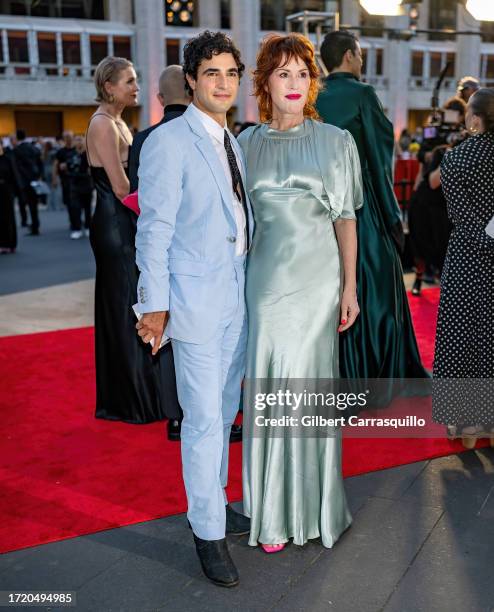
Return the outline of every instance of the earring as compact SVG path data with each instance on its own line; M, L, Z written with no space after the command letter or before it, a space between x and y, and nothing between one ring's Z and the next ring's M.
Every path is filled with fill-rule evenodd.
M472 126L469 130L472 135L473 133L473 135L477 134L479 130L477 128L473 127Z
M110 94L108 100L109 103L112 104L115 102L115 96L112 94Z

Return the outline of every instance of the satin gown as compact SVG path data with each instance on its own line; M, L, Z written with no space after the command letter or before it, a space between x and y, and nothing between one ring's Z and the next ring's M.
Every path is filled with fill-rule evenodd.
M355 219L355 208L361 206L360 169L355 145L350 133L306 119L303 124L286 131L277 131L263 124L247 130L238 137L246 157L247 171L247 187L255 218L255 232L247 264L246 293L249 327L244 398L252 397L251 387L260 379L265 379L271 391L276 392L280 381L339 377L337 328L339 323L340 286L340 256L332 221L338 218ZM244 405L243 470L244 510L251 518L250 545L282 543L293 537L294 544L303 545L307 540L321 537L324 546L331 547L351 522L341 473L341 433L335 430L334 437L309 438L298 437L287 430L281 437L271 426L254 433L254 408L248 399Z
M179 418L173 358L170 346L162 348L157 356L153 357L149 346L140 341L135 328L136 320L131 307L137 302L137 289L138 271L135 261L135 251L136 215L119 201L113 192L108 176L103 167L91 167L91 172L97 192L97 203L90 229L90 240L96 263L95 314L96 382L97 386L96 417L139 424L167 418Z

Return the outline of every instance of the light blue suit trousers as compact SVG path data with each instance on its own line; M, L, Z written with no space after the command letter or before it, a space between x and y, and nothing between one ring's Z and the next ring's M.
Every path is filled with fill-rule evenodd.
M217 540L225 537L225 505L227 501L225 489L228 478L228 463L230 430L239 408L241 384L244 374L247 331L244 295L244 257L238 257L234 269L235 273L230 280L227 292L228 297L221 315L220 327L212 340L204 344L195 344L172 339L177 381L178 396L184 415L181 432L181 444L183 475L188 501L188 518L196 535L204 540Z

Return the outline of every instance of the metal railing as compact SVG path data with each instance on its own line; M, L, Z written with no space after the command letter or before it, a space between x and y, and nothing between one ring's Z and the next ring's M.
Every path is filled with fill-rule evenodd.
M35 80L42 79L79 79L84 77L91 78L91 72L88 66L65 64L61 65L55 64L40 64L34 65L29 63L15 62L9 63L0 63L0 77L11 79L31 79Z
M408 85L410 90L421 90L432 91L435 86L437 81L437 77L433 77L411 76L408 81ZM456 81L454 77L447 77L444 81L442 85L442 89L453 93L456 89Z

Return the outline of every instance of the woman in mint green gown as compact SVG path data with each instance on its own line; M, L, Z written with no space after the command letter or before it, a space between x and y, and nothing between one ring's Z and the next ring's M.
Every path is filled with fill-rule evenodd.
M244 510L251 519L250 545L262 544L265 552L277 552L290 538L298 545L319 537L325 547L331 547L351 522L344 490L341 467L341 432L335 429L332 436L305 437L273 427L254 428L255 409L250 400L255 386L261 378L274 393L279 387L279 381L338 378L338 332L351 327L358 314L355 280L356 254L355 210L363 204L358 153L350 133L318 121L312 105L317 95L317 72L311 43L301 35L291 34L287 36L271 35L261 46L254 81L262 123L243 132L238 139L245 154L247 170L247 188L255 216L255 231L247 265L246 294L249 324L245 389L243 466Z

